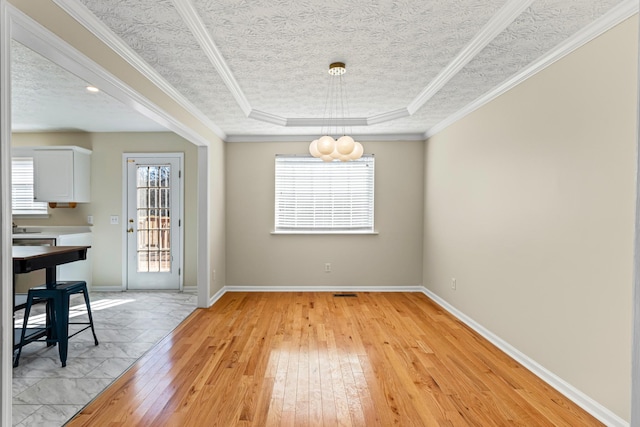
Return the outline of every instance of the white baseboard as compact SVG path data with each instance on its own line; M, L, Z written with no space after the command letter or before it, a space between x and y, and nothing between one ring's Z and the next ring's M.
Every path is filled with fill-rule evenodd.
M210 307L222 297L227 291L227 287L223 287L210 298L209 302L208 307Z
M225 286L226 292L423 292L423 286L415 286Z
M97 292L122 292L123 290L122 286L92 286L88 289L92 292L94 291Z
M539 364L481 325L451 305L446 301L425 287L421 287L424 294L450 313L468 326L533 373L607 426L612 427L629 427L629 423L624 420L599 403Z
M126 290L119 286L91 286L89 291L100 292L122 292ZM192 293L197 294L197 286L184 286L182 292L188 293ZM174 290L165 290L168 292L177 292ZM156 290L161 292L164 290Z

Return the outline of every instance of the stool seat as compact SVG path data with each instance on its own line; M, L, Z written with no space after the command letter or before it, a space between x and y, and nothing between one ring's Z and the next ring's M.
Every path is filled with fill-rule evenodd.
M18 365L22 347L30 342L38 340L29 338L27 325L31 307L34 303L47 302L47 337L45 341L49 344L58 344L59 353L62 366L66 366L68 343L69 338L91 327L96 346L99 344L95 332L86 282L82 281L62 281L29 289L25 306L25 312L22 330L17 354L14 361L14 367ZM79 293L83 294L88 316L90 322L69 322L69 308L70 296ZM86 325L86 326L69 336L69 324Z

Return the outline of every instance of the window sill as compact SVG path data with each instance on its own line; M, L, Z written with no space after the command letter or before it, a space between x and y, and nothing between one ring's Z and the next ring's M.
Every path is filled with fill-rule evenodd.
M280 230L276 231L272 231L271 234L274 235L377 235L380 233L377 231L365 231L347 230L343 231L333 230L324 230L320 231L306 230Z

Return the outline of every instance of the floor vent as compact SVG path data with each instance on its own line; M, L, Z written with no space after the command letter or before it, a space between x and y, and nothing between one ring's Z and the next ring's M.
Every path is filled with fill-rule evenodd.
M336 297L357 297L357 294L353 293L337 293L332 296Z

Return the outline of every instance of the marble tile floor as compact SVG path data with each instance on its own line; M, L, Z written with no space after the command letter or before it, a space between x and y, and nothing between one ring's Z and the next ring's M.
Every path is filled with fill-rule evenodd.
M164 292L94 292L90 294L93 318L99 345L95 347L91 330L84 331L69 340L67 366L62 369L58 354L57 346L47 347L45 343L36 342L29 344L23 348L18 367L13 369L13 426L18 427L36 426L41 427L58 427L63 425L126 370L141 356L182 322L196 307L196 294ZM82 295L74 295L71 301L73 321L87 321ZM32 310L30 323L44 323L44 305L36 305ZM22 311L16 313L16 326L22 326Z

